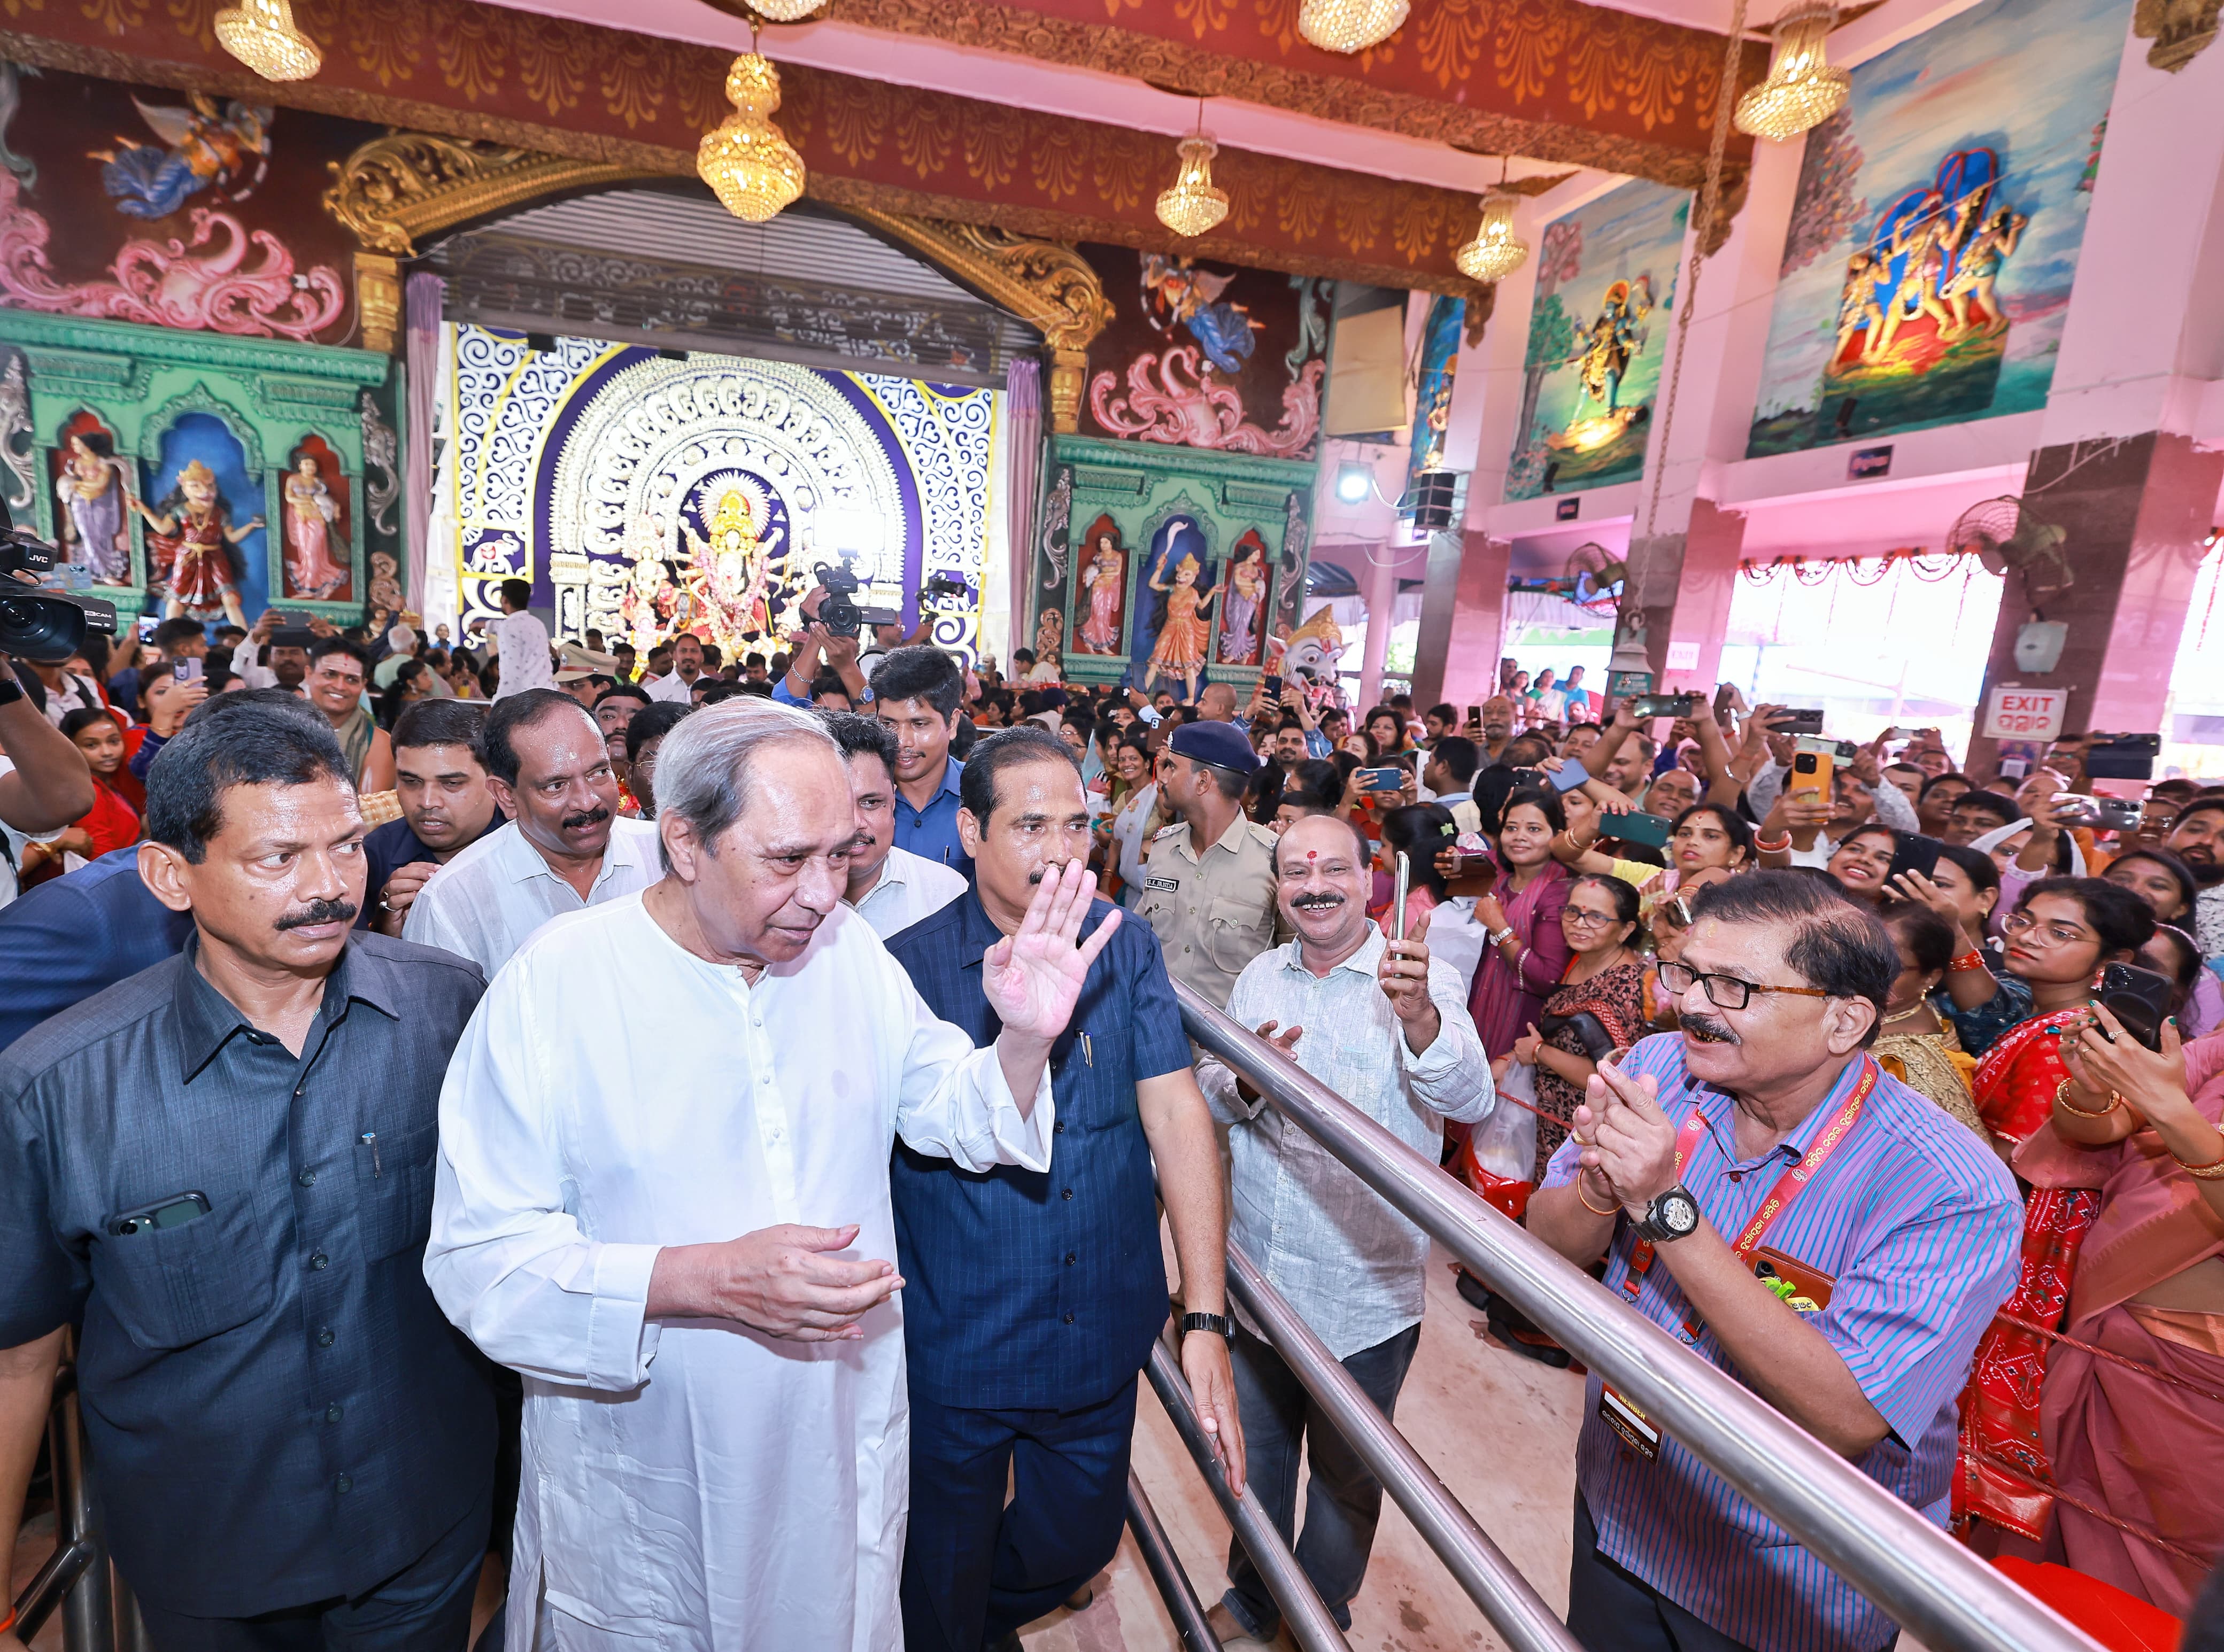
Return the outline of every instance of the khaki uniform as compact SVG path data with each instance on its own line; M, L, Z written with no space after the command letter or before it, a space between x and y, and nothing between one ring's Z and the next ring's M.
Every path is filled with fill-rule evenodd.
M1191 847L1190 825L1179 823L1158 833L1148 848L1143 898L1136 910L1159 936L1170 975L1223 1009L1246 964L1278 942L1277 883L1271 856L1276 840L1273 833L1239 814L1221 839L1199 856Z

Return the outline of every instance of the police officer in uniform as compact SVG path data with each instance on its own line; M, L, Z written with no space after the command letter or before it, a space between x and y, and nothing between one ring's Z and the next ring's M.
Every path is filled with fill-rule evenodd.
M1188 723L1173 732L1161 762L1160 806L1181 818L1156 835L1148 848L1144 896L1137 911L1159 936L1170 974L1223 1009L1247 963L1279 940L1273 833L1247 819L1242 806L1247 785L1261 762L1239 726L1208 720Z

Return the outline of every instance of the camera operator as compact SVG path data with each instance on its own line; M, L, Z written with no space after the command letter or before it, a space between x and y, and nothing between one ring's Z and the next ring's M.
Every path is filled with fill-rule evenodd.
M61 830L91 809L95 800L92 775L83 754L33 703L18 679L18 661L0 653L0 823L12 834L30 836ZM0 842L0 906L14 899L17 890L15 842L12 836Z
M812 704L822 691L824 678L830 673L838 678L852 709L864 705L871 698L865 675L859 665L860 641L857 634L836 635L819 617L828 593L823 585L814 585L798 605L806 626L784 677L774 686L773 698L789 704Z

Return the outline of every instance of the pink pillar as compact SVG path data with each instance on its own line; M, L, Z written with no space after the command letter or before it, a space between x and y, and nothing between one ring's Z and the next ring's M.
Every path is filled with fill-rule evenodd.
M1479 703L1494 693L1504 634L1510 542L1492 539L1481 530L1434 535L1427 564L1417 654L1414 690L1416 704L1422 709L1437 703Z
M2064 734L2157 732L2199 563L2224 475L2224 453L2199 451L2188 436L2152 432L2126 439L2112 452L2092 442L2039 450L2032 457L2024 493L2033 513L2069 531L2063 546L2076 571L2076 583L2033 604L2020 573L2008 573L1978 710L2000 683L2069 690ZM2013 659L2016 634L2025 621L2038 616L2069 625L2067 641L2056 670L2044 675L2019 671ZM1999 759L1998 741L1978 736L1964 765L1973 773L1992 774Z

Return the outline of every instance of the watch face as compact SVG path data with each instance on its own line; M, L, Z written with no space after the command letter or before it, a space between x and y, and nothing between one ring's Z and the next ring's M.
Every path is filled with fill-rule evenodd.
M1662 1195L1657 1207L1659 1226L1672 1236L1682 1237L1695 1232L1698 1224L1699 1214L1695 1201L1688 1193L1678 1188Z

